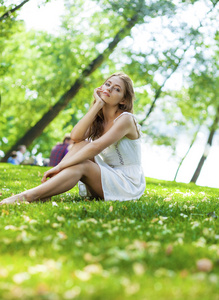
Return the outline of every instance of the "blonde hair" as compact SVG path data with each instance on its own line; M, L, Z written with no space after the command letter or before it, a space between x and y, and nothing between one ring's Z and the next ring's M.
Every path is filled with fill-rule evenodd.
M125 86L125 90L124 95L125 103L123 104L119 104L119 109L125 112L133 112L133 106L135 98L133 83L129 76L124 73L120 72L113 74L106 79L104 83L111 78L115 76L118 77L123 80ZM102 109L101 109L93 122L90 126L88 132L88 137L93 140L98 138L102 135L104 128L103 124L104 120L104 117ZM95 101L95 99L93 103L94 105Z

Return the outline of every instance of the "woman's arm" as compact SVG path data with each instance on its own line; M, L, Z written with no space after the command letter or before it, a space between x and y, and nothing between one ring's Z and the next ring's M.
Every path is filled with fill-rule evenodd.
M98 88L94 90L94 94L95 100L96 100L94 104L87 113L74 127L71 132L71 139L76 143L86 139L87 138L87 134L86 136L89 127L93 122L97 114L104 105L104 101L101 99L99 95L98 95L101 90L101 88Z
M135 130L133 126L133 117L126 115L124 115L116 121L112 127L102 136L96 140L90 143L85 146L79 151L67 159L60 162L57 166L46 172L43 177L42 182L45 182L47 177L51 177L58 173L62 170L68 167L81 163L86 160L91 159L102 151L106 148L112 144L116 142L128 134Z

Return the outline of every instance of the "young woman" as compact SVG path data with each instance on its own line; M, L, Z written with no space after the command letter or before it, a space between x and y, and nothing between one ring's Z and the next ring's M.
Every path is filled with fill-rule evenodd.
M116 200L123 201L137 199L141 197L145 189L145 180L141 165L140 127L137 123L133 114L134 91L132 81L126 74L120 73L115 73L108 78L101 87L94 89L94 96L95 99L91 108L72 130L71 137L74 143L71 149L57 166L45 172L42 180L42 184L36 187L1 201L0 204L8 204L21 201L25 201L32 202L40 199L45 200L55 195L63 193L71 189L79 182L79 193L84 196L88 195L106 200Z

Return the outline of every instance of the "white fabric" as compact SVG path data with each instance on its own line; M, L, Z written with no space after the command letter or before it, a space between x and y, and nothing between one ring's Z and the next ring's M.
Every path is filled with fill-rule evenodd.
M16 158L17 164L21 164L21 163L24 159L24 155L19 151L17 151L17 157Z
M143 171L141 164L141 152L140 125L137 123L133 114L127 112L123 112L119 117L114 120L114 122L120 117L125 114L128 114L133 116L136 127L139 134L139 138L134 140L129 139L125 137L103 150L99 155L95 156L95 161L99 166L101 170L101 180L104 196L104 200L113 200L124 201L138 199L141 197L144 192L145 188L145 179ZM79 182L79 194L82 196L90 196L87 192L86 187L83 183Z

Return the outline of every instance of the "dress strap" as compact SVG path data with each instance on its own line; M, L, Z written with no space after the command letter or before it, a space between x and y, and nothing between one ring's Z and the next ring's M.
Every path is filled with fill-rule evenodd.
M141 131L141 127L137 122L135 115L129 112L125 112L121 113L115 120L114 118L114 122L123 115L126 114L131 115L133 118L136 128L136 129L138 133L138 137L140 138L142 134Z
M114 122L123 115L126 114L133 116L135 119L135 117L132 113L128 112L125 112L121 113L115 120L114 118Z

